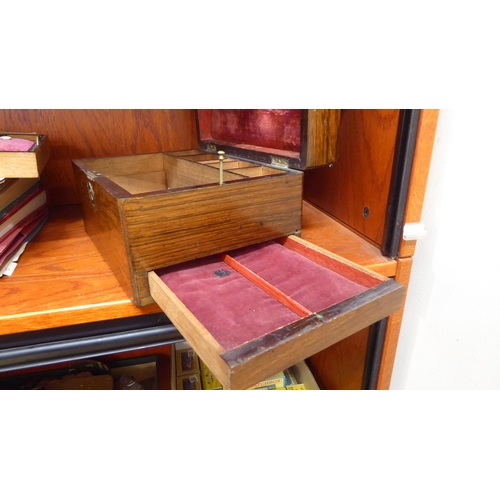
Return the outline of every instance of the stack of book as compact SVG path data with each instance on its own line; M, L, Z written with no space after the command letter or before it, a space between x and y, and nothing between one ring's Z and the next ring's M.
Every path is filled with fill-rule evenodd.
M47 196L39 178L9 178L0 180L0 277L12 274L17 264L17 261L27 245L40 229L48 218Z

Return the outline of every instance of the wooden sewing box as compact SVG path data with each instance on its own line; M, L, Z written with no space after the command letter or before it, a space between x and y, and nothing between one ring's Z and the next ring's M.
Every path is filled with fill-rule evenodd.
M341 110L197 110L199 149L102 158L74 159L73 164L87 232L135 304L141 307L155 301L227 389L244 389L292 365L390 315L401 307L404 290L402 285L328 252L300 238L302 203L303 170L310 168L334 168L337 157L337 133L341 117ZM219 151L224 151L222 180Z

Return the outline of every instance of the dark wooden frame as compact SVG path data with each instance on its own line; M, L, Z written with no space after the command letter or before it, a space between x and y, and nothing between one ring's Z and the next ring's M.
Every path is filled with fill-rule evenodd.
M420 116L420 110L401 110L400 113L390 188L386 216L383 241L381 249L384 255L394 258L398 256L403 229L404 218L406 207L417 134Z

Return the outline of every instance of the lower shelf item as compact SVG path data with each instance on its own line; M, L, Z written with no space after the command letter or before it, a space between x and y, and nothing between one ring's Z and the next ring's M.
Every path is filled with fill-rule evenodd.
M154 390L158 388L158 368L156 355L117 361L106 364L94 359L77 361L66 368L51 369L19 376L5 378L0 380L0 390Z
M198 356L191 347L188 342L183 342L174 345L172 349L172 376L171 378L172 390L224 390L223 386L217 379L208 367ZM319 386L304 360L288 368L249 387L247 390L319 390Z

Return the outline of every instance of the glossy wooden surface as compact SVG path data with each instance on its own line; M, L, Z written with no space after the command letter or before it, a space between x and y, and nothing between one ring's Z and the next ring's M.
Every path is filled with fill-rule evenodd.
M368 334L367 330L350 337L313 356L309 362L319 381L328 388L361 389ZM420 119L405 216L405 222L419 222L421 214L434 142L439 110L421 110ZM377 389L389 389L404 309L402 308L389 318ZM335 228L334 222L329 220L328 215L315 211L314 221L310 234L306 225L303 230L303 234L319 245L328 248L330 238L338 231L340 233L336 240L337 251L347 251L341 247L344 243L350 246L355 242L355 238L344 238L341 233L349 230L342 226ZM400 250L400 258L396 260L380 261L380 255L374 260L378 261L373 268L395 278L407 288L410 283L410 276L412 259L402 257L410 257L414 254L416 242L402 240ZM347 225L352 205L331 183L329 191L322 186L313 186L322 194L317 200L330 211L337 206L336 202L327 198L339 195L342 202L346 204L345 208L340 207L339 218ZM341 127L341 157L346 148L345 140L350 135L353 148L357 144L355 130L363 131L361 112L352 113L343 113L343 119L348 116L350 133ZM359 262L366 262L371 260L376 252L375 248L361 244L359 252L353 245L349 250L350 258ZM370 158L368 145L363 145L365 152L351 153L351 159ZM355 170L362 186L364 169L354 160ZM312 172L307 172L305 181L307 194L311 188ZM338 172L338 182L344 182L351 177ZM357 137L376 137L371 133L365 132ZM335 173L329 172L331 179L337 178ZM308 204L304 202L304 213L307 213ZM347 188L352 192L354 184ZM342 164L341 169L349 167ZM355 122L361 122L357 128ZM375 147L376 141L371 147Z
M305 168L312 166L317 166L334 164L338 159L338 133L341 115L341 110L334 110L317 109L308 111L307 151L301 155L305 156Z
M129 250L125 240L120 210L119 201L116 195L116 191L125 192L116 185L115 195L112 194L99 183L89 179L84 171L75 167L75 178L81 204L85 230L100 253L105 262L109 265L122 287L126 291L127 297L133 298L135 283L132 277L129 262ZM109 179L104 180L110 183Z
M314 375L317 382L321 389L338 390L360 390L362 386L365 362L365 355L367 347L369 332L369 328L366 328L319 352L308 359L308 363Z
M74 160L75 174L87 232L136 305L141 306L152 303L146 273L156 269L296 233L300 230L301 221L303 173L274 169L278 175L265 175L261 177L247 177L239 173L226 171L223 185L219 184L219 170L208 165L200 164L175 156L164 162L157 157L167 155L138 155L138 163L131 172L135 175L166 168L166 178L170 186L182 184L179 188L152 192L132 195L113 183L107 176L95 173L119 173L124 171L115 157L111 166L109 160ZM127 164L133 164L134 155L122 159ZM150 164L146 161L148 156L152 158Z
M399 115L399 110L343 110L339 127L338 160L331 168L325 167L306 171L304 182L304 198L314 204L378 246L382 245L387 207Z
M80 205L64 207L55 207L51 209L49 220L29 245L21 258L13 276L0 278L0 335L90 322L160 312L159 307L155 304L141 308L134 306L97 249L85 231ZM321 241L327 243L324 248L352 261L389 277L393 274L380 272L381 268L388 270L396 263L383 257L361 238L355 236L341 225L330 219L327 227L323 227L325 215L305 202L303 208L303 238L321 246Z
M396 274L396 261L387 257L382 255L379 249L351 231L345 226L329 216L310 203L304 200L303 204L302 227L301 237L323 248L390 278Z
M413 262L413 257L398 259L398 270L396 276L396 280L400 283L404 285L406 290L404 300L401 308L389 317L381 362L379 378L377 385L377 389L389 389L396 353L397 347L404 311L404 305L410 280L411 270Z
M417 140L409 188L407 205L404 220L405 223L416 223L420 222L428 176L437 126L439 111L431 109L421 110L421 114L417 136ZM401 242L398 257L409 257L414 254L417 241L408 241L402 240Z
M51 209L49 219L40 232L30 243L21 257L13 276L0 278L0 334L5 334L86 323L91 322L147 314L161 311L156 305L140 308L133 305L85 231L79 205Z
M71 162L72 159L147 153L193 148L197 146L194 110L129 110L105 109L91 110L79 109L0 110L0 129L15 132L34 132L47 135L50 143L50 158L41 176L48 190L50 205L70 205L79 203Z

